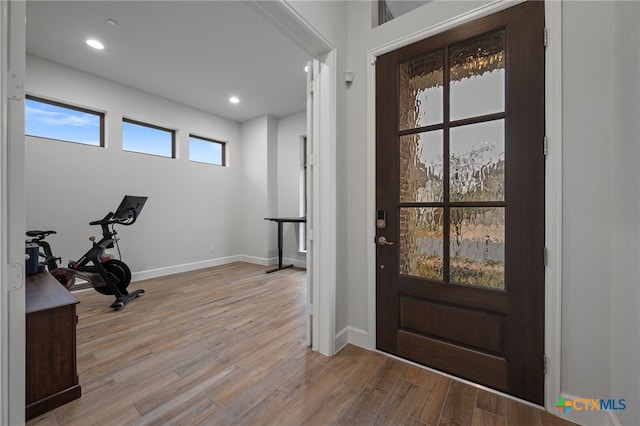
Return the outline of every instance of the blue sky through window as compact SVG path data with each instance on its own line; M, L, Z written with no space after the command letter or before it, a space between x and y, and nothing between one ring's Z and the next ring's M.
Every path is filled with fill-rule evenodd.
M122 131L122 150L144 153L172 158L173 156L173 133L169 131L134 123L123 120Z
M94 114L74 109L42 102L32 99L27 98L25 101L25 133L26 135L98 146L101 144L101 133L100 129L101 121L101 117L99 113Z
M189 160L199 162L217 165L223 165L222 152L222 143L207 140L192 136L189 137Z

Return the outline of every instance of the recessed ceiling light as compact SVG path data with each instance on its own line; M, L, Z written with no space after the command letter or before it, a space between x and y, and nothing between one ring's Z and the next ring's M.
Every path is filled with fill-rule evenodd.
M229 102L235 104L239 103L240 102L239 98L235 96L231 96L229 99Z
M109 25L116 26L118 25L118 23L115 19L111 18L107 19L106 21Z
M86 40L87 45L95 49L100 50L104 49L104 45L102 43L97 40L93 39L90 39Z

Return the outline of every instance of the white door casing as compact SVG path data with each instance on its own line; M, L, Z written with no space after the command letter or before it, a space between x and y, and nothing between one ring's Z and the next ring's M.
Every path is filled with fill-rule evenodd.
M25 1L1 1L0 6L1 99L0 106L1 122L0 149L0 259L1 284L0 289L0 358L1 362L0 379L0 423L14 425L23 424L25 417L25 343L24 238L25 222L24 175L24 102L25 58Z

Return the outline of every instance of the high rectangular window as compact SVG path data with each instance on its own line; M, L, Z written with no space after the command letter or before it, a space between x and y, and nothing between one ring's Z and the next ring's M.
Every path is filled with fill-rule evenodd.
M190 135L189 140L189 161L199 162L216 165L225 166L226 162L225 158L226 154L226 143L198 136Z
M154 155L171 158L175 158L175 131L157 126L123 118L122 129L122 150Z
M381 25L389 21L407 13L433 0L378 0L378 25Z
M25 134L29 136L96 146L104 146L104 114L99 112L27 95L25 101Z

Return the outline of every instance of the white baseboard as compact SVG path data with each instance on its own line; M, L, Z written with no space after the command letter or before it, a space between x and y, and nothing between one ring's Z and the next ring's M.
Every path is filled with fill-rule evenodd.
M272 264L274 264L273 263L272 259L268 258L261 258L253 256L242 255L238 255L238 261L241 261L255 264L264 266L268 266ZM277 262L277 257L276 259L276 264Z
M346 327L336 334L335 339L335 352L337 353L349 343L348 328L350 327Z
M295 267L304 268L306 269L306 260L302 259L287 258L283 258L283 264L293 264ZM276 258L274 264L278 263L277 262L277 259Z
M239 261L246 261L251 263L255 263L248 260L244 260L242 256L230 256L226 257L213 259L185 264L176 265L144 271L134 272L132 274L132 282L138 281L170 275L185 272L226 264Z
M622 426L616 415L612 410L581 410L571 409L565 413L561 409L557 409L557 412L551 413L575 423L586 426ZM572 401L583 399L594 399L592 398L584 398L562 392L561 398Z
M176 265L160 268L132 273L132 282L154 278L206 268L223 265L239 261L251 263L263 266L268 266L277 264L278 258L262 258L253 256L241 255L231 256L184 264ZM306 268L306 260L291 259L283 258L283 264L292 264L297 267Z
M278 264L278 257L264 258L260 258L249 256L245 256L241 255L242 260L248 262L265 266L270 266ZM286 258L283 257L282 261L283 265L288 265L292 264L296 267L302 268L306 268L306 260L302 259Z
M349 343L353 344L360 347L372 350L375 348L371 348L369 344L370 340L369 335L367 331L350 326L347 326L337 333L335 338L335 342L336 353L345 346Z

